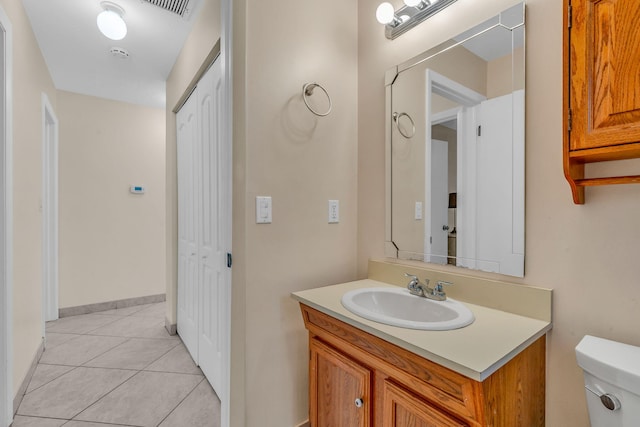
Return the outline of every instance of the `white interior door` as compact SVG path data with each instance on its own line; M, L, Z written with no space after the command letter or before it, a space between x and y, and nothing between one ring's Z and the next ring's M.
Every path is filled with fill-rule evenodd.
M178 177L178 293L177 328L180 336L196 362L198 357L197 351L199 304L198 288L197 217L197 172L196 168L198 143L197 96L193 94L177 114L177 155Z
M179 236L178 285L178 331L190 353L222 400L224 388L224 345L230 332L228 299L231 279L227 256L230 246L229 214L228 207L231 202L231 195L228 189L230 179L230 147L223 143L221 122L223 118L222 73L220 61L216 61L200 80L196 88L177 116L178 138L178 196L179 209L178 232Z
M197 89L200 138L200 178L201 182L199 242L200 266L199 275L200 325L198 337L198 360L201 368L215 390L222 390L222 352L221 343L222 333L221 329L224 325L222 314L226 308L224 295L226 275L226 246L224 239L223 227L224 213L221 186L225 183L224 176L225 167L224 162L225 157L221 151L222 77L220 63L218 60L201 79Z
M427 188L428 188L426 200L428 201L429 212L431 213L429 221L430 225L430 249L428 253L429 262L443 264L447 264L448 244L448 142L432 139L430 153L430 168Z
M42 277L43 293L43 317L46 322L58 319L58 121L47 96L43 94L42 105L43 115L42 162L43 192L42 196L43 246L43 273Z
M523 173L524 165L517 167L512 166L520 164L513 159L522 156L517 152L524 146L522 132L515 132L512 118L514 109L519 107L519 103L523 105L523 98L509 94L482 102L479 107L479 117L481 125L481 134L477 143L477 222L476 239L478 263L476 267L484 270L520 276L524 274L524 240L513 236L524 235L514 231L523 226L516 224L514 217L514 207L525 204L523 199L520 203L514 203L515 194L514 189L518 181L512 178Z

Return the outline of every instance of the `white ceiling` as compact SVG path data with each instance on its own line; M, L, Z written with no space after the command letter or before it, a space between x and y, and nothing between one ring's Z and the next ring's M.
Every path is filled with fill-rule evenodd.
M499 15L484 22L464 32L452 39L458 42L464 41L463 46L476 55L488 62L507 55L511 54L513 50L524 46L524 26L521 25L524 18L522 4L518 4L504 11Z
M199 12L202 0L190 0L192 11L186 19L174 13L169 12L141 0L117 0L113 1L125 10L124 19L128 28L128 34L123 40L113 41L100 34L96 24L97 15L102 11L99 0L22 0L52 78L57 89L137 104L158 107L165 107L166 80ZM110 54L111 47L123 48L131 54L127 60Z

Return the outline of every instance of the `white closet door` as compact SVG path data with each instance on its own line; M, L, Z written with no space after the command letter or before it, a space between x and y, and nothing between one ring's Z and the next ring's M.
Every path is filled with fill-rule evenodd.
M199 354L198 359L201 369L216 391L222 390L222 352L221 343L223 332L225 307L226 255L225 233L223 229L224 209L222 204L225 167L221 140L222 98L222 77L220 61L216 61L199 82L197 91L200 138L201 201L200 206L200 243L199 247L200 261L200 327L198 339Z
M229 147L224 146L221 133L222 110L222 71L220 61L216 61L201 79L193 93L177 115L178 177L178 203L179 207L178 224L179 243L178 278L178 332L190 353L220 397L223 398L223 346L230 328L228 321L229 309L226 305L230 291L230 271L227 267L227 255L230 237L228 207L232 197L227 189L230 178Z
M197 96L193 94L177 114L177 150L178 184L178 295L177 326L179 334L195 361L198 361L199 294L198 287L198 218L198 172L195 167L198 158L198 137Z

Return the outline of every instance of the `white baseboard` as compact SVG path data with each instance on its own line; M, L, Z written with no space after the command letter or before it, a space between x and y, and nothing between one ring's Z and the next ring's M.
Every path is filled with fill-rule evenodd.
M132 306L162 302L166 301L166 294L160 294L154 295L105 302L72 307L60 308L59 313L60 318L79 315L88 314L96 312L122 308L127 308Z

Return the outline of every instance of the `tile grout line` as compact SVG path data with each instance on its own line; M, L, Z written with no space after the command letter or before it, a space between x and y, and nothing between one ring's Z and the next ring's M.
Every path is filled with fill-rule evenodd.
M144 366L141 370L141 371L150 372L155 372L153 371L146 371L146 367L147 368L162 358L181 344L183 343L179 340L177 340L176 344L171 347L164 353L156 359Z
M64 365L60 365L42 364L38 363L36 367L36 372L38 367L42 365L53 366L60 366L72 368L69 370L61 374L32 390L25 393L25 396L33 392L54 381L73 371L78 368L78 366ZM33 376L31 380L28 384L30 385L33 380ZM27 386L27 390L28 388L29 386Z
M93 420L92 424L97 424L113 426L126 427L145 427L143 426L139 426L128 424L110 423L106 423L94 421ZM72 422L75 422L88 423L84 421L80 421L71 419L72 420L66 420L66 422L59 427L63 427L67 425Z
M110 394L117 389L141 373L143 371L138 371L133 375L126 379L121 383L117 385L113 388L101 396L95 401L76 414L71 417L70 420L71 421L75 420L75 418L90 408ZM89 369L105 369L103 368L86 368ZM85 422L92 422L94 421L83 421ZM76 420L78 421L82 421L84 420Z
M16 412L16 415L30 417L28 416L39 418L48 418L44 417L28 415L20 414L20 410L22 405L22 402L21 404ZM74 368L70 370L64 374L56 378L56 379L60 378L65 375L70 373L79 368L80 367L72 367ZM41 388L46 384L44 384L36 389L35 389L30 392L24 395L29 394ZM50 381L47 384L51 382L55 381L55 379ZM56 419L63 419L65 418L54 418ZM49 418L53 418L55 417L47 417Z
M116 346L110 348L96 356L85 362L81 365L80 366L89 368L91 366L86 366L86 364L94 360L99 357L100 357L109 352L125 344L130 341L131 341L131 337L126 339L122 343L115 345ZM125 337L120 337L123 338L127 338ZM86 335L89 336L91 335Z
M100 368L100 366L87 366L87 363L91 362L91 361L96 359L99 357L103 356L112 350L114 350L119 347L126 344L127 343L132 340L132 338L120 337L109 337L112 338L127 338L119 344L117 344L113 347L109 348L102 353L98 354L97 356L90 359L85 362L81 365L84 368ZM96 336L94 335L86 335L89 336Z
M124 338L124 341L109 348L89 360L78 366L74 365L67 365L52 363L38 363L38 365L43 365L67 367L72 369L50 380L29 392L33 392L52 382L57 380L79 368L90 369L109 369L135 372L131 376L107 391L96 400L74 415L70 419L60 418L49 418L65 421L62 426L68 425L69 423L83 420L74 420L80 415L104 399L104 398L123 386L142 372L149 372L166 373L199 377L200 379L184 398L179 401L159 423L158 425L165 421L202 383L206 379L201 372L196 374L188 373L166 371L146 371L146 369L164 357L169 353L184 344L180 338L176 339L172 337L163 338L159 337L146 337L142 336L130 337L119 335L98 335L93 333L103 327L105 327L128 317L146 319L154 319L156 316L135 316L138 314L153 307L148 307L125 316L121 316L109 315L118 318L85 332L59 332L47 330L45 331L54 334L75 335L60 345L68 343L78 339L82 336ZM107 368L86 366L86 364L123 345L135 339L162 341L176 341L168 349L141 369L113 368ZM108 425L116 425L124 427L143 427L129 424L109 423L105 423L101 421L91 421L92 423ZM47 418L45 417L23 415L19 416L35 418ZM89 313L94 314L100 315L99 311L98 313Z
M187 398L193 394L195 390L199 387L202 382L206 380L204 376L201 381L197 383L191 391L167 414L155 427L159 427L172 413L176 411L176 410Z

